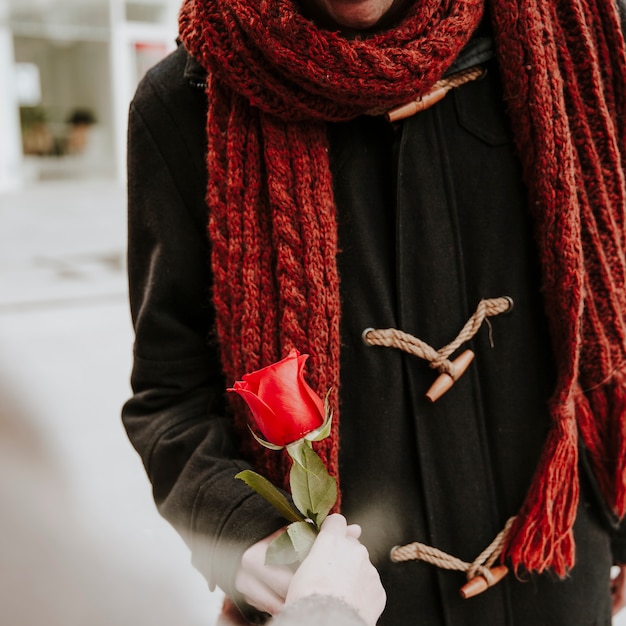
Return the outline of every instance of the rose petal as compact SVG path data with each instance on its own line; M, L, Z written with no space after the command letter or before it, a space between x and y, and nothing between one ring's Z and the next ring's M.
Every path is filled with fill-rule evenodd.
M300 354L296 349L292 349L287 356L281 360L258 370L243 375L243 381L248 383L253 391L258 392L259 386L265 377L274 370L285 371L284 376L290 376L291 368L295 367L293 362L297 362L297 358ZM295 376L295 371L293 375Z
M261 369L244 375L242 381L237 381L232 390L240 394L246 400L252 411L258 428L269 442L278 445L284 445L297 440L319 427L324 421L324 403L304 380L304 367L309 355L302 355L294 348L285 358Z
M304 378L304 371L303 371L305 363L309 355L303 355L298 359L299 371L298 369L301 393L308 398L312 402L315 409L319 415L319 425L325 421L325 413L324 402L319 396L306 382Z
M281 421L284 437L291 441L295 441L320 425L323 421L323 416L320 411L323 407L322 403L316 404L312 397L313 392L302 378L300 361L304 361L307 357L301 357L290 362L282 363L281 367L273 370L268 370L259 387L259 395L264 402L272 407L276 415L277 420Z
M270 406L265 403L253 392L247 389L236 389L232 389L241 396L246 402L252 413L256 426L266 440L271 443L276 445L283 446L289 442L285 440L281 429L276 427L277 423L276 416Z

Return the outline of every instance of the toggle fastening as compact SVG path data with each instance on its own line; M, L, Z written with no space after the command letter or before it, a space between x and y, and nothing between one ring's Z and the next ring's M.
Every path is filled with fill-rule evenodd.
M448 359L461 345L472 338L477 332L486 318L509 312L513 309L513 299L508 296L498 298L481 300L475 312L452 342L437 350L415 336L393 328L385 329L366 328L362 334L362 339L367 346L380 346L396 348L423 359L429 361L431 367L441 373L427 392L426 397L433 403L447 392L467 369L474 358L474 351L466 350L462 354L452 361Z

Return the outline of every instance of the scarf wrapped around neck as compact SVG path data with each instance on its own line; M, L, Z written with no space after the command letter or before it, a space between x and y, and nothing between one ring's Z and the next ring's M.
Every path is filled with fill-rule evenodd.
M426 93L451 65L476 28L484 11L485 0L417 0L397 27L364 39L347 39L334 32L322 30L300 14L294 0L187 0L180 13L180 36L186 48L208 70L208 205L217 330L225 374L229 382L283 357L292 347L309 354L310 383L321 395L333 387L336 404L339 381L340 312L336 214L329 163L326 123L379 114ZM505 551L515 568L564 574L574 563L573 525L579 496L578 443L581 436L604 496L617 517L626 513L626 213L625 166L626 144L626 53L615 0L488 0L505 98L528 189L543 270L543 292L558 372L557 385L549 406L552 423L535 476ZM245 439L242 451L275 480L286 480L288 460L275 453L267 454ZM332 434L317 450L336 476L338 463L338 422L335 418ZM234 404L235 418L244 439L247 419L243 404Z

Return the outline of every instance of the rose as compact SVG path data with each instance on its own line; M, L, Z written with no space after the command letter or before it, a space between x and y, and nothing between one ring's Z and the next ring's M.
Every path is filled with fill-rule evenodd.
M255 425L266 441L275 446L283 447L302 438L309 433L319 428L325 422L325 410L323 401L304 380L304 365L309 356L301 354L294 348L284 359L259 370L244 375L242 381L237 381L229 391L236 392L245 400L251 410Z
M305 558L323 521L332 509L337 499L337 484L313 448L312 442L320 441L330 435L332 418L328 393L324 402L305 381L303 371L308 355L301 355L295 348L282 360L257 371L245 375L227 391L238 393L248 404L256 427L265 439L251 432L260 444L275 450L285 449L293 461L290 473L291 501L264 477L249 469L239 472L236 476L273 505L290 524L267 548L266 563L290 564Z

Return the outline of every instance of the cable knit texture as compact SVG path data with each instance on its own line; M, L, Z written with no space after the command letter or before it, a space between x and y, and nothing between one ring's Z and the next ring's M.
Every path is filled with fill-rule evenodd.
M187 0L180 14L180 34L186 49L208 69L208 193L217 329L226 378L233 381L286 355L292 347L311 355L308 370L311 385L322 395L331 387L336 407L339 378L339 279L336 266L337 229L325 123L380 113L425 93L439 80L470 38L482 16L485 0L418 0L396 28L364 39L347 39L319 28L300 15L294 0ZM578 500L577 445L581 433L606 499L619 517L626 511L626 323L625 156L626 54L616 6L612 0L488 0L506 101L529 193L543 269L543 288L559 378L549 407L553 422L538 469L505 553L516 568L539 571L551 568L561 576L574 564L573 524ZM288 458L260 450L247 435L245 406L234 403L235 418L242 438L242 453L276 480L287 481ZM318 449L333 474L338 475L338 418L331 435Z

